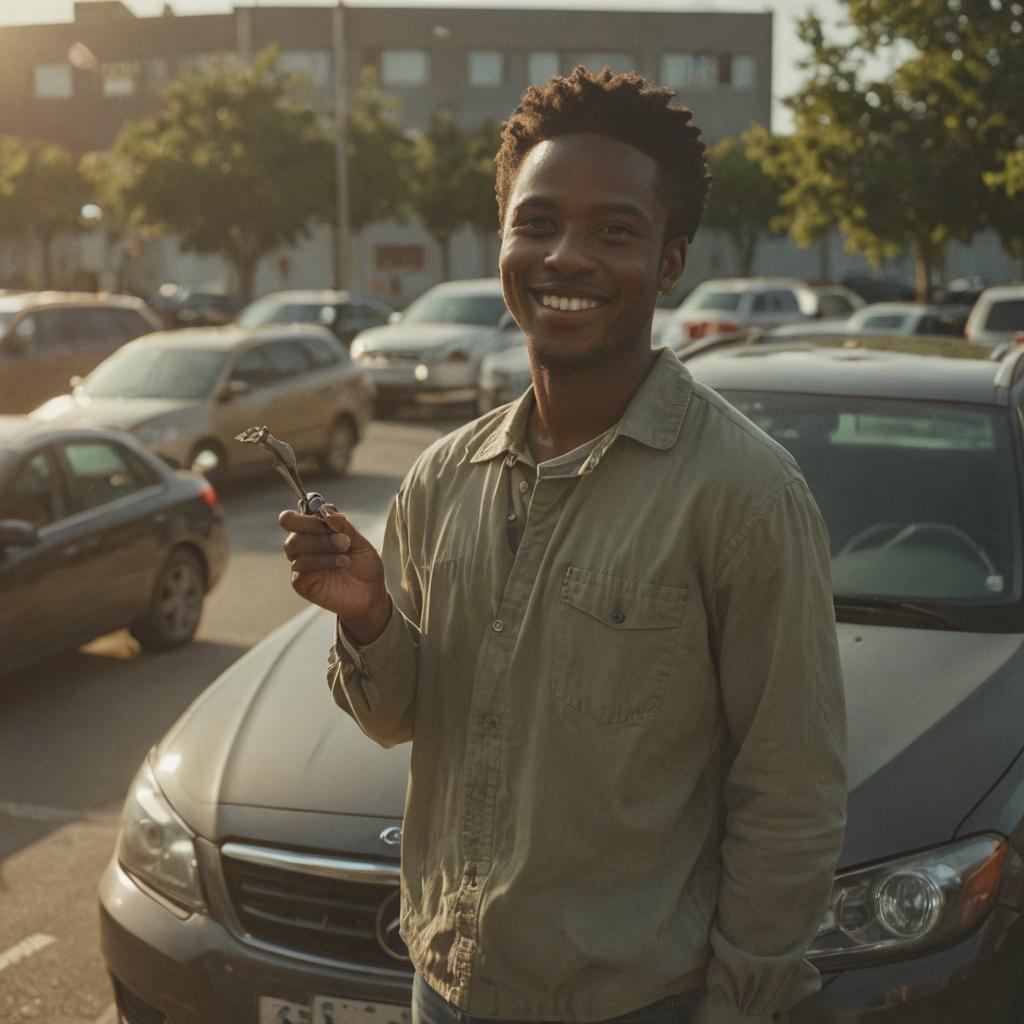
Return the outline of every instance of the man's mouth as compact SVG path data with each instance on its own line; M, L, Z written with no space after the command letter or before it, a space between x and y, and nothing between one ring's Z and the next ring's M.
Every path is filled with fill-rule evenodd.
M550 309L566 312L577 312L595 309L604 303L593 298L584 296L570 296L539 292L537 298L541 305Z

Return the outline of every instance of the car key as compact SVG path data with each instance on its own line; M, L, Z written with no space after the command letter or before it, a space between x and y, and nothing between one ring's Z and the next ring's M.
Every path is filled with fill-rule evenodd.
M328 511L326 499L318 492L307 492L303 484L297 468L297 461L293 450L289 444L274 437L267 425L250 427L234 438L242 443L259 443L271 453L274 467L285 480L297 497L299 510L304 514L317 515L321 518L326 518Z

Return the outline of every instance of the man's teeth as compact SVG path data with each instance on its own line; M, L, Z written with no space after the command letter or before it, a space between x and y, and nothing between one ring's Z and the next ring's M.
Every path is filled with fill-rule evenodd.
M563 311L578 311L592 309L598 307L598 302L587 298L550 295L541 295L541 301L544 306Z

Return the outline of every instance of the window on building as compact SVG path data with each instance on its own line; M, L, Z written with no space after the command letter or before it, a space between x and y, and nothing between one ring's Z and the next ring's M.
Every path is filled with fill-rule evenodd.
M56 64L54 65L37 65L34 70L34 92L36 97L42 99L57 99L70 98L73 92L72 83L72 70L69 64Z
M382 85L401 86L422 85L427 83L429 75L429 53L424 49L386 49L381 51L380 62Z
M593 72L598 72L606 65L610 65L614 72L619 73L635 70L635 58L633 54L622 52L592 52L578 54L572 61L572 65L582 64Z
M560 73L561 65L559 54L553 51L535 51L528 55L527 69L528 81L533 84L542 84Z
M468 55L468 81L471 86L479 86L484 87L501 85L504 80L504 55L498 51L471 51Z
M281 70L301 76L313 89L329 89L332 84L332 56L329 50L292 50L282 52L279 57L278 65Z
M717 82L716 63L713 57L703 54L666 54L662 56L660 82L669 88L702 87L713 87Z
M100 71L103 84L103 92L105 96L112 97L130 96L136 92L136 83L141 70L141 65L136 62L122 62L120 63L110 63L101 65Z
M755 57L747 55L734 55L731 59L731 84L733 88L743 90L751 90L755 87L756 67Z

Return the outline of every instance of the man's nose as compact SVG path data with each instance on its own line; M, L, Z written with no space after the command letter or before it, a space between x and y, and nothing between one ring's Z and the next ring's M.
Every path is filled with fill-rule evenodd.
M567 276L578 275L592 270L595 265L587 232L566 230L558 234L544 260L546 267L556 273Z

